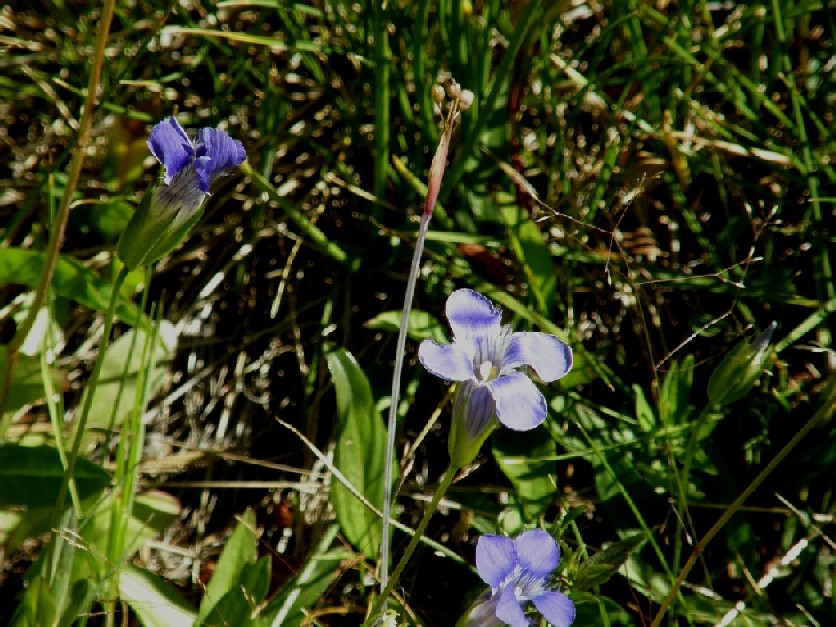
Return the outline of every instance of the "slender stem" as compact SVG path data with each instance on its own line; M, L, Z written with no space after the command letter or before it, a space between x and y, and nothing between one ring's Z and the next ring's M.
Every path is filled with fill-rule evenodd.
M68 489L72 486L75 490L73 476L93 399L110 336L115 315L115 310L119 297L120 290L129 272L128 268L123 266L114 282L107 311L105 315L105 324L102 339L90 378L84 396L82 408L75 430L73 445L56 504L56 514L59 518L63 509ZM80 504L74 501L77 516L81 518Z
M384 468L383 525L382 529L380 578L381 590L385 590L388 580L389 548L390 548L389 523L391 512L393 484L392 470L394 455L398 405L408 323L411 311L420 263L431 214L426 212L422 216L406 289L396 350L391 396L387 425L387 441Z
M99 24L96 47L93 59L74 152L70 164L58 214L48 242L43 267L36 292L27 316L7 346L8 358L8 366L5 371L4 381L0 385L0 417L4 413L7 402L13 368L17 360L17 353L31 330L36 318L46 299L63 240L70 211L72 198L77 186L83 164L92 124L92 116L94 108L104 60L104 56L115 0L105 0Z
M383 588L369 615L369 621L373 620L382 610L390 593L398 581L402 573L424 533L430 520L435 512L441 499L451 484L456 474L458 467L451 463L445 472L431 501L427 507L421 520L394 571L391 577Z
M823 394L825 401L820 409L776 455L750 484L726 510L695 547L690 557L678 575L650 627L658 627L672 603L685 579L707 546L749 497L795 447L819 422L832 415L836 404L834 400L836 389L836 378L831 377Z

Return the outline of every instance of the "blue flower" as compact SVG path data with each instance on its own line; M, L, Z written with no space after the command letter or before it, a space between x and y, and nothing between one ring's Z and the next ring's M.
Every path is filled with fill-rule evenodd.
M148 195L133 217L119 242L118 251L124 263L131 268L151 263L172 250L199 218L200 210L213 182L228 169L239 166L246 158L246 152L241 142L232 139L225 132L205 127L199 131L197 143L191 140L174 117L169 117L153 127L147 143L150 150L164 169L163 183Z
M530 624L524 613L522 605L530 600L544 618L556 627L569 626L575 619L575 606L565 594L553 590L549 580L560 561L560 550L554 539L545 530L535 529L521 534L515 539L492 535L484 535L478 541L476 551L476 564L480 577L491 587L476 602L469 614L467 625L474 627L490 627L507 624L516 627L523 627Z
M522 431L533 429L544 421L547 413L546 400L521 367L530 367L542 381L551 382L567 374L572 366L572 352L569 346L552 335L538 332L515 332L501 325L501 312L483 295L468 289L460 289L451 294L446 303L446 314L455 339L451 345L444 345L425 339L419 347L419 359L428 371L444 380L461 382L454 401L450 446L451 455L458 464L472 460L484 440L498 421L512 429Z

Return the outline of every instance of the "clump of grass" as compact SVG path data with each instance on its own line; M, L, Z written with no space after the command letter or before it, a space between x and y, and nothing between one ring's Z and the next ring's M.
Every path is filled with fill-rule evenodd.
M388 407L395 332L430 161L440 135L429 89L449 75L476 95L454 141L410 321L396 451L402 463L396 520L413 529L447 462L445 389L414 368L417 340L443 333L442 306L453 288L472 287L499 303L516 329L556 333L575 348L576 368L557 386L544 388L551 414L538 437L503 433L449 491L401 582L396 611L411 624L452 624L482 584L471 568L477 535L542 526L562 541L564 579L578 610L577 624L633 624L643 620L717 625L742 615L749 622L831 623L832 375L831 317L834 301L827 218L832 209L832 36L820 4L570 6L562 3L388 3L367 7L336 0L284 6L235 0L214 6L120 3L107 30L101 6L6 7L2 12L0 208L0 375L8 376L0 452L38 461L61 484L77 418L103 338L104 314L118 268L112 251L139 198L157 180L144 143L151 123L174 113L185 127L221 126L244 142L250 170L221 179L191 235L146 276L130 274L115 303L114 327L92 417L74 468L79 495L73 511L10 493L22 477L0 477L3 620L22 615L40 589L61 612L112 622L175 607L182 622L250 612L289 624L358 624L371 602L376 559L346 526L334 489L348 462L328 454L346 443L338 395L348 393L372 425ZM731 404L713 403L707 392L712 374L741 340L751 341L774 321L778 324L751 391ZM104 521L117 498L133 516L122 530ZM98 41L106 41L97 89L89 67ZM366 381L343 392L333 368L350 364L346 381ZM395 559L409 540L403 531L393 532ZM594 577L595 560L621 566ZM51 250L59 251L54 272L44 272ZM94 539L116 533L109 551Z

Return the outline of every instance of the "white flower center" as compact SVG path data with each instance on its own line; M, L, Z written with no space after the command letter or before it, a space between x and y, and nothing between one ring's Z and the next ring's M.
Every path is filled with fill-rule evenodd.
M493 363L490 361L483 361L479 366L477 370L479 382L485 382L495 377L495 369Z

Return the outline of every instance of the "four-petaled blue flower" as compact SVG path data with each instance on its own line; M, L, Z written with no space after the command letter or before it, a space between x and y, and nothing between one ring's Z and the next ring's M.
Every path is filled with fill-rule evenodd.
M169 117L153 127L147 143L149 149L164 168L163 184L149 194L134 214L118 245L119 256L129 268L150 264L172 250L199 219L201 207L214 180L226 170L240 165L246 158L246 151L241 143L218 129L204 128L200 130L196 143L192 141L174 117Z
M543 617L556 627L569 626L575 619L575 606L565 594L553 590L549 580L560 561L560 550L554 539L545 530L535 529L521 534L515 539L492 535L484 535L478 541L476 551L476 564L480 577L491 587L476 602L469 614L467 625L474 627L490 627L506 624L515 627L523 627L530 624L524 613L522 605L530 600Z
M454 401L453 420L449 445L455 463L467 463L477 454L478 448L498 421L514 430L530 430L542 423L548 413L544 397L521 368L529 366L543 382L551 382L567 374L572 366L572 352L569 346L552 335L538 332L513 332L501 324L501 312L483 295L468 289L460 289L450 294L446 306L446 314L453 333L453 344L443 345L424 339L419 348L419 359L428 371L444 380L461 382Z
M232 139L224 132L217 129L203 128L199 131L198 141L193 143L175 118L171 116L154 126L147 142L149 149L165 169L163 181L165 185L159 189L159 199L181 211L189 212L197 209L209 193L212 182L226 170L240 165L246 157L246 152L241 142ZM189 216L177 216L182 221Z

